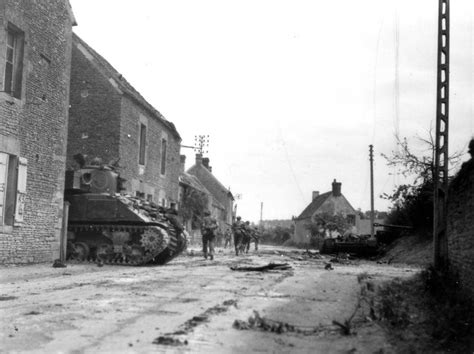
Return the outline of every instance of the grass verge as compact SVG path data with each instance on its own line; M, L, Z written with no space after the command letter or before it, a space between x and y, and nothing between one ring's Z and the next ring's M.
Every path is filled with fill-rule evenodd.
M369 294L370 298L365 302L370 305L371 317L383 327L399 352L415 353L434 352L441 352L470 353L474 352L474 308L472 299L462 291L455 275L451 274L440 274L431 267L408 280L397 279L379 286L376 292Z

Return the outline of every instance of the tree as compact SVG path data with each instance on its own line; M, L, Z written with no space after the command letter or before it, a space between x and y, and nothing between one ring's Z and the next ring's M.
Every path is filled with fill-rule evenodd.
M390 156L382 154L388 164L386 165L398 168L398 174L402 175L407 182L396 187L391 194L383 193L381 197L389 200L394 204L387 218L387 222L391 224L404 225L410 225L419 233L431 236L433 223L433 179L435 168L434 164L435 142L431 129L428 138L423 138L417 137L418 142L424 147L421 153L417 154L413 150L409 145L407 138L400 139L397 135L396 138L398 149L392 152ZM449 170L452 171L458 168L462 157L462 153L456 152L449 156Z
M207 209L208 203L208 198L206 194L192 188L185 188L183 192L181 204L179 210L179 214L185 221L192 220L197 220L201 216L203 211Z
M291 227L287 227L277 226L270 229L266 229L262 230L261 243L264 244L268 244L281 245L290 239L292 234L294 230L292 225Z
M340 213L335 215L328 213L323 213L315 215L315 221L310 223L305 226L310 232L311 236L315 237L323 237L329 232L336 231L342 234L346 231L351 227L346 218Z

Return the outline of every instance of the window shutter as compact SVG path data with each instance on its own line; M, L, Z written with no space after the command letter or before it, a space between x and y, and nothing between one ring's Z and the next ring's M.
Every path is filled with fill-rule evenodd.
M5 208L4 207L6 190L7 174L7 167L8 155L4 153L0 153L0 226L3 225L4 221L4 212Z
M26 195L27 168L27 159L19 156L18 161L18 168L17 191L15 212L15 225L23 222L25 205Z

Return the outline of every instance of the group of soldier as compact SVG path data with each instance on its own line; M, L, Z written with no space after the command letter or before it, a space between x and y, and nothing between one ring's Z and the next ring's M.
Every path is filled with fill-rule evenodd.
M227 228L224 232L224 249L231 245L232 236L234 240L235 253L237 256L249 251L251 242L255 242L255 249L257 252L260 235L257 228L251 226L249 221L243 222L240 216L238 216L230 228ZM201 225L202 242L203 250L203 255L206 260L209 257L213 261L215 252L214 249L215 243L218 231L218 224L215 218L210 215L210 212L206 211L202 220Z

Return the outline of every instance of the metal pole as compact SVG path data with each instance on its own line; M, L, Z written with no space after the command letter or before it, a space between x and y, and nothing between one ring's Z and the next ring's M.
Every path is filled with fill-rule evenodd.
M438 34L437 71L437 96L436 119L435 155L433 180L434 186L433 234L433 251L434 249L433 261L435 269L440 270L445 270L448 264L447 229L447 208L448 186L448 138L449 116L449 27L449 0L439 0Z
M371 208L370 221L371 239L375 238L374 237L374 189L373 168L373 145L369 145L369 150L370 170L370 182L371 202Z
M261 202L260 218L260 225L262 225L263 221L263 202Z

